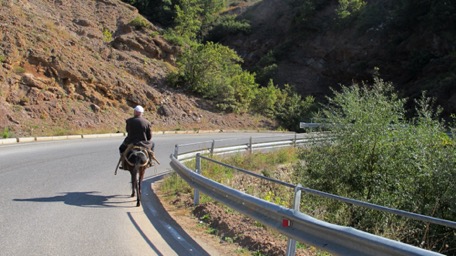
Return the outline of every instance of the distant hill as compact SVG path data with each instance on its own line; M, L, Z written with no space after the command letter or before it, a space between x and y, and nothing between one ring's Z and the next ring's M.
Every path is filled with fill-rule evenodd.
M140 16L135 8L118 0L91 0L75 1L53 0L17 1L5 0L0 2L0 113L0 132L5 136L19 136L56 135L84 132L108 132L123 131L125 126L124 120L133 114L131 108L138 104L143 105L146 110L145 116L151 120L157 129L205 129L260 128L269 127L271 122L247 116L225 115L211 111L211 106L208 102L185 95L166 86L165 77L174 67L174 62L178 49L160 36L160 29Z
M273 78L276 84L293 84L302 95L313 95L320 99L331 92L328 88L337 88L339 84L349 85L353 82L370 81L377 67L381 78L394 83L401 95L412 99L420 96L424 90L431 96L437 98L437 103L444 107L445 116L456 112L456 43L456 2L452 1L370 0L358 11L343 19L338 16L339 1L327 0L264 0L248 8L243 7L238 19L248 20L251 25L251 33L241 33L225 36L220 42L233 48L245 59L245 67L260 74L269 67L273 67L264 79Z

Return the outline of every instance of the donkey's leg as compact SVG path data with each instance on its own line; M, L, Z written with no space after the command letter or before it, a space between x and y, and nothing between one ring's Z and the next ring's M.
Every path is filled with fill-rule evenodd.
M141 204L141 196L140 187L140 183L141 182L137 181L137 203L136 205L138 208Z
M139 173L137 183L137 206L140 206L141 204L141 199L142 193L141 186L143 178L144 178L145 170L146 167L140 167L139 169Z
M136 171L134 170L130 170L131 176L132 192L131 197L134 197L135 196L136 182L137 184Z

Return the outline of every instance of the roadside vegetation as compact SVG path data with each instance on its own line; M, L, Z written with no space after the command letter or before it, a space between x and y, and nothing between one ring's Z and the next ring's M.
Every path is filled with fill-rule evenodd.
M192 207L193 189L175 173L164 180L159 189L161 194L165 195L165 201L171 201L177 207L190 207L192 215L199 220L194 223L205 227L207 233L217 236L222 243L235 244L240 247L233 255L285 255L287 241L286 237L254 220L244 216L236 211L214 201L207 195L200 193L200 202L198 206ZM293 190L289 188L245 174L241 172L206 161L202 159L202 167L203 175L222 184L245 192L268 201L288 207L290 206L293 198ZM241 166L246 169L273 178L286 181L291 183L292 172L290 167L292 162L297 160L298 152L296 148L287 148L268 153L237 154L231 157L213 157L218 160L233 166ZM297 255L327 255L322 253L314 254L319 250L299 243ZM195 162L189 162L185 164L190 168L195 169Z
M448 220L456 220L456 151L456 143L453 132L454 123L446 123L438 118L440 110L424 92L421 99L415 101L413 113L406 111L406 99L400 98L393 89L393 85L378 78L374 78L374 82L345 86L330 99L315 118L325 123L324 131L329 132L334 136L332 140L311 148L289 149L266 154L237 155L229 158L224 158L223 162L249 170L253 170L266 176L326 192L375 204ZM456 255L456 235L453 229L410 219L306 194L302 197L301 211L324 221L350 227L449 255ZM259 181L246 180L243 174L212 164L208 164L203 162L203 175L234 188L283 206L290 207L293 193L284 188ZM191 193L191 188L176 175L165 182L171 194ZM203 196L202 202L210 201L209 197Z
M433 101L423 93L422 97L414 102L414 113L407 112L405 106L407 101L396 94L391 83L375 78L373 84L355 84L349 87L343 86L341 92L334 92L334 96L320 113L322 120L335 138L322 145L300 152L301 163L296 166L297 181L308 187L338 195L402 210L449 220L456 220L456 143L451 128L454 124L448 125L438 118L441 109L433 105ZM323 213L324 220L342 225L346 225L428 249L451 255L456 255L456 235L454 229L439 226L349 205L306 195L303 204L305 211L318 215ZM451 132L451 137L446 132Z
M241 189L247 193L257 197L289 207L292 203L293 191L287 188L287 192L280 190L280 186L272 185L268 182L257 179L253 179L248 175L226 167L204 160L201 163L202 175L222 184L228 185L237 189ZM255 172L260 173L264 176L273 178L292 183L293 181L291 176L277 171L281 167L289 165L297 161L298 153L297 148L288 148L266 153L237 154L230 157L213 156L213 159L220 161L229 165L238 167ZM192 193L192 188L176 174L173 174L165 180L162 186L163 191L173 195L178 194ZM212 201L207 195L201 195L201 203ZM186 166L195 170L195 161L187 162ZM283 191L283 193L278 192Z

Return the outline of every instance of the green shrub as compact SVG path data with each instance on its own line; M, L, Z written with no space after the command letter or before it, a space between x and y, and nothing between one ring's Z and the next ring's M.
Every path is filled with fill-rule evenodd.
M192 189L188 183L183 180L177 173L174 173L170 175L165 179L161 188L166 194L171 195L178 195L181 193L191 193Z
M173 29L178 35L188 40L195 40L198 32L200 31L203 22L201 17L203 14L203 5L201 1L197 0L183 0L174 6L176 13L174 20L175 25Z
M3 129L2 138L6 139L7 138L15 138L16 136L16 135L10 128L6 127Z
M26 72L25 68L20 66L14 66L13 69L14 73L18 74L22 74Z
M8 127L6 127L3 129L2 138L9 138L11 136L9 131Z
M257 80L260 85L266 85L274 76L277 72L278 68L277 62L274 51L270 50L268 53L261 57L261 58L256 65L255 69L257 76Z
M177 34L171 29L166 29L163 34L163 38L171 43L176 45L183 46L189 41L187 40L186 40Z
M299 131L299 122L311 114L311 113L315 107L315 101L313 97L309 96L304 99L294 91L294 89L288 84L284 85L284 90L277 87L271 79L268 84L268 86L259 88L256 96L252 103L252 110L263 115L273 118L276 118L280 125L287 130L295 131Z
M440 110L433 110L433 103L424 96L416 102L416 118L406 119L405 100L398 97L392 85L376 78L373 85L354 85L342 88L341 92L334 91L334 97L328 99L329 102L321 112L331 126L331 131L335 138L332 142L301 152L301 158L305 164L299 166L297 174L304 186L343 196L403 210L450 220L456 217L456 189L456 185L452 177L456 177L456 145L454 139L445 135L445 127L437 118ZM379 212L332 201L319 199L310 202L306 200L307 211L322 214L326 220L386 236L430 249L441 248L442 252L449 248L455 248L456 244L454 236L448 228L440 227L429 228L421 222L410 220Z
M362 9L367 3L363 0L339 0L339 5L337 9L336 8L336 12L339 18L344 19L350 17L351 15L359 13Z
M216 42L222 39L223 37L239 33L250 33L251 28L250 23L246 20L236 20L236 15L227 15L221 16L212 24L212 29L207 33L206 40L210 41L214 41Z
M250 108L250 104L256 92L258 85L256 84L254 74L242 70L240 63L243 60L231 49L222 45L209 42L205 44L195 44L187 49L178 60L178 72L169 75L168 80L177 87L182 87L205 98L213 100L215 104L220 110L239 113L245 112Z
M137 29L148 28L150 27L150 23L142 16L138 15L132 21L131 20L129 24L133 26Z
M102 30L103 36L103 41L108 43L112 41L113 39L113 38L112 34L110 30L106 28L103 28L103 32Z
M299 123L304 119L309 116L315 107L315 101L312 96L308 96L304 99L290 86L287 84L285 84L280 97L275 106L275 117L283 128L292 131L299 131Z

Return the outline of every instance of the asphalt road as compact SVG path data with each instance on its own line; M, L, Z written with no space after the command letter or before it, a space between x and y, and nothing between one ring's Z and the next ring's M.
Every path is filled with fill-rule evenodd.
M124 138L98 139L83 139L47 142L34 142L0 146L0 255L107 255L111 256L120 255L214 255L213 248L191 237L176 224L160 204L150 186L160 178L160 174L169 171L169 157L174 149L174 145L215 139L260 136L266 135L258 133L249 134L219 133L215 134L172 135L154 135L156 157L162 164L147 170L143 186L142 207L135 207L135 198L130 198L131 189L129 173L120 169L115 177L114 170L119 156L117 148Z

